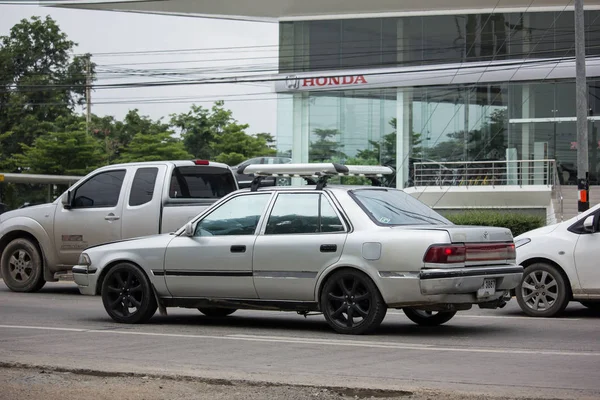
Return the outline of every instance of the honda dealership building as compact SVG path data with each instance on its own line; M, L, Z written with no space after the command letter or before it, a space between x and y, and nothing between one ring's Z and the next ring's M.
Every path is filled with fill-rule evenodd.
M278 94L277 137L280 152L290 154L296 162L330 160L371 160L395 166L399 174L398 186L408 185L413 162L423 161L452 166L452 162L556 159L561 184L575 183L576 145L574 13L572 2L565 0L455 0L388 0L302 1L298 0L142 1L87 1L63 2L72 7L120 10L277 22L279 26L279 74L274 81L274 91ZM586 0L585 20L589 109L590 173L592 181L598 181L600 170L600 1ZM516 176L506 166L505 183L536 184L531 168L522 168Z

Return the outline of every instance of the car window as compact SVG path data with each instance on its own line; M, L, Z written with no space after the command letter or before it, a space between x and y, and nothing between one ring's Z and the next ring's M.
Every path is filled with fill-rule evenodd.
M271 196L269 192L268 193L252 194L237 196L228 201L206 216L196 225L195 236L211 236L234 235L251 235L255 233L259 221Z
M358 189L350 192L351 197L355 200L376 224L385 226L402 225L454 225L450 221L445 218L423 203L403 191L391 189Z
M265 231L265 234L297 234L334 232L343 231L344 227L326 198L321 193L287 193L285 194L279 194L269 217Z
M158 168L154 167L148 168L139 168L136 172L132 185L129 201L129 206L137 206L145 204L151 201L153 197L156 179L158 172Z
M73 197L72 208L92 208L113 207L118 204L120 193L126 172L125 170L118 170L99 173L88 180L75 190Z
M235 180L230 170L225 168L205 166L190 166L188 167L179 167L174 169L171 179L169 194L169 198L203 198L207 199L214 198L220 198L236 190Z

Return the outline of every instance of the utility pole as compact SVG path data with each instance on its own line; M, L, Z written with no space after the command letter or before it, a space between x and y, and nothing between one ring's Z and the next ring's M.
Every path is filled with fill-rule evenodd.
M91 121L91 87L92 83L91 74L91 56L89 53L86 58L86 89L85 93L86 99L86 131L89 136L90 133L90 128L89 128Z
M583 212L589 210L589 205L588 140L588 108L585 55L584 0L575 0L575 10L574 14L576 66L576 111L577 121L576 125L577 133L577 163L578 199L578 211Z

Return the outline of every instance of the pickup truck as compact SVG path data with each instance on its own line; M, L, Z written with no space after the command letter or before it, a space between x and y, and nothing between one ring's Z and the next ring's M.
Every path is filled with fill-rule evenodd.
M57 281L61 275L68 273L77 262L82 251L90 246L131 238L172 232L184 225L203 210L231 192L239 189L233 170L228 165L201 160L184 160L119 164L102 167L88 174L50 204L38 205L6 212L0 215L0 268L4 282L11 290L19 292L34 292L42 288L47 281Z

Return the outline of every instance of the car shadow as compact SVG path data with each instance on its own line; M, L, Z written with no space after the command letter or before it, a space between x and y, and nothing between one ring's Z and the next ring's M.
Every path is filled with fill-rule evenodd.
M582 319L586 318L589 319L596 318L600 317L600 311L590 309L580 305L570 305L568 308L555 318L568 319ZM505 312L502 315L517 317L530 318L537 318L535 317L530 317L519 309Z
M196 327L229 329L234 328L239 329L242 334L265 334L264 329L282 332L298 332L328 334L339 337L327 323L322 315L315 315L305 318L289 313L289 315L257 316L233 315L221 318L217 318L200 315L179 315L163 316L156 314L146 325L156 327L191 328ZM453 320L444 325L433 327L420 326L408 320L404 321L396 321L384 320L381 326L374 332L367 336L440 337L456 336L483 337L488 336L492 337L512 331L517 328L506 325L465 325ZM109 320L108 316L104 318L85 319L90 322L105 323ZM114 327L124 327L116 323ZM181 332L178 328L176 332Z

